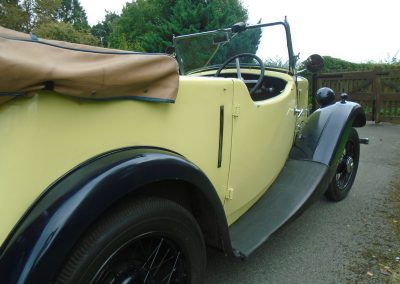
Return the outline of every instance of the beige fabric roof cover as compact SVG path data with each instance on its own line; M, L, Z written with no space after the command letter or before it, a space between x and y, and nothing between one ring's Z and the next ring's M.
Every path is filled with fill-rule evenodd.
M33 91L44 90L52 90L65 95L87 99L103 100L108 99L137 99L166 102L174 102L177 94L179 80L178 67L175 59L167 55L139 53L95 47L58 41L39 39L33 36L0 27L0 104L17 96Z

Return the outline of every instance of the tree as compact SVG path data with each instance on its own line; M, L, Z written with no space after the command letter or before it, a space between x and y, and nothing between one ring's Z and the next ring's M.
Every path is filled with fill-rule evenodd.
M24 30L24 26L28 20L28 15L23 9L18 0L1 0L0 5L0 25L12 29L22 31Z
M106 47L110 46L109 45L109 37L112 31L112 26L114 21L120 17L117 14L112 12L106 11L105 21L100 22L92 27L91 30L92 35L93 35L98 38L101 44L101 46Z
M16 6L19 10L19 14L23 15L18 18L19 24L12 29L25 32L30 32L36 27L43 23L53 22L57 20L57 12L61 4L61 0L23 0L21 1L13 1L18 3Z
M114 21L113 28L109 38L110 47L121 48L126 47L129 49L150 52L164 52L166 48L172 44L172 35L178 35L230 26L235 23L241 21L245 22L248 18L247 11L241 4L240 0L215 0L211 1L201 0L138 0L125 6L120 17Z
M162 35L157 31L163 23L164 19L170 16L172 7L175 0L168 0L164 1L156 0L138 0L131 3L127 3L122 12L121 16L114 21L112 32L109 38L111 47L121 48L142 51L146 51L153 52L160 49L160 45L164 46Z
M206 26L207 29L217 29L223 27L228 27L238 22L246 22L248 19L248 13L246 9L242 6L241 1L235 0L220 0L218 1L208 1L209 3L205 12L206 13L205 17L206 17L208 23Z
M39 26L39 25L57 21L58 17L58 12L61 6L61 0L35 0L32 6L30 13L32 14L33 22L34 22L33 26ZM28 1L31 2L33 1Z
M34 11L33 11L35 3L34 0L23 0L21 3L22 10L23 10L26 15L25 21L22 24L22 26L21 31L28 32L29 32L32 30L34 23Z
M74 28L75 28L79 30L88 30L89 28L86 13L80 3L79 0L62 0L61 4L58 10L58 19L63 22L66 23L72 24Z
M86 13L78 0L1 0L0 5L0 25L20 31L30 32L36 29L43 24L62 22L71 24L75 29L82 30L90 30L87 20Z
M16 30L26 32L32 32L40 37L51 39L94 45L99 45L97 38L90 33L90 27L87 22L86 13L80 4L79 0L25 0L21 1L15 0L1 0L0 5L0 25Z

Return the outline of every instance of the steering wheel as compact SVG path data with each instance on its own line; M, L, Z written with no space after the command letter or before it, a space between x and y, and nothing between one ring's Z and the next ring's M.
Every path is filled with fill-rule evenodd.
M261 85L263 81L265 68L262 60L257 56L251 53L242 53L233 56L227 59L216 72L215 77L219 77L222 70L227 67L228 64L235 60L237 73L237 78L241 80L245 83L256 83L250 91L250 95L254 94L254 93ZM241 75L239 58L241 58L242 57L250 57L254 59L259 63L260 67L260 74L257 80L244 80Z

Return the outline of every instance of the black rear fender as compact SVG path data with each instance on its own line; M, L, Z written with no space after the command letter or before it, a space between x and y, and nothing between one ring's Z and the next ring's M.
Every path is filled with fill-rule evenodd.
M199 168L183 157L167 150L150 148L126 148L103 154L88 161L69 172L48 188L31 207L11 233L3 245L0 252L0 273L3 283L51 283L71 250L89 226L95 222L103 213L117 203L138 194L151 194L168 197L177 200L180 192L185 191L185 196L191 208L196 211L194 214L203 230L217 247L228 249L230 245L227 222L224 213L222 204L211 182ZM167 191L171 189L171 196Z

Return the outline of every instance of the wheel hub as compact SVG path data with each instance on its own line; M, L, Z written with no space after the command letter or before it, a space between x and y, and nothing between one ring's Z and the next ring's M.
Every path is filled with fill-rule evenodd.
M354 161L352 157L350 155L348 158L347 156L346 163L346 172L350 174L353 170L354 166Z

